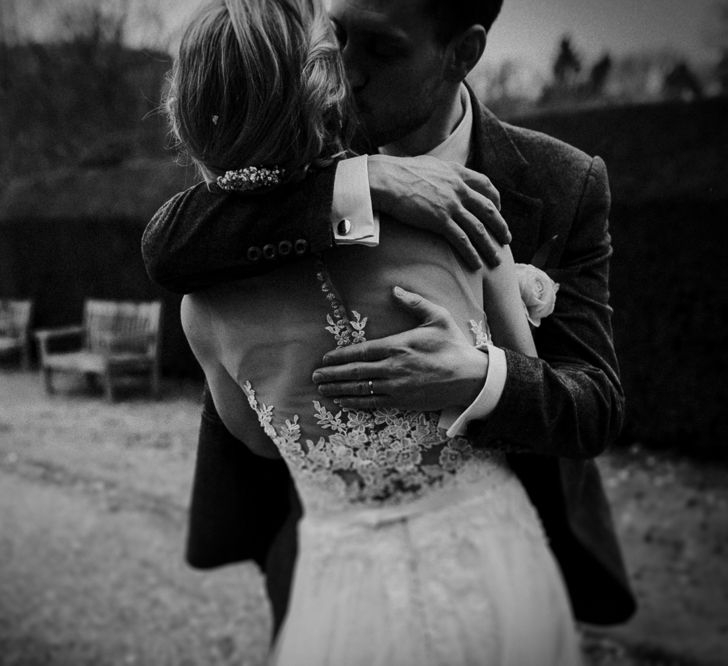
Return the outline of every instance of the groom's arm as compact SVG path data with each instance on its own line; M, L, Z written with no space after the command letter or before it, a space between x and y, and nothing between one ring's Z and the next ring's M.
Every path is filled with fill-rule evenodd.
M284 186L268 193L252 194L210 192L202 183L172 198L155 215L145 230L142 249L148 273L153 280L171 291L187 293L222 282L264 273L310 252L320 252L348 239L339 237L338 230L347 230L332 213L335 187L346 195L348 184L342 185L335 165L310 175L301 182ZM357 158L366 164L363 178L354 183L359 191L363 186L366 206L388 214L402 222L443 235L468 264L474 267L495 261L499 244L511 242L508 228L499 211L499 194L487 177L456 164L443 162L430 157L398 158L377 155ZM363 198L357 195L354 204Z
M241 194L209 191L204 182L176 195L160 208L146 227L142 240L142 252L147 270L153 281L176 293L189 293L218 283L260 274L310 252L320 252L332 246L333 234L329 221L335 177L335 165L308 176L304 181L279 187L273 194Z
M625 404L613 340L609 299L609 268L612 251L608 220L610 201L605 165L598 157L591 162L585 178L582 196L558 265L548 272L560 284L554 313L544 320L534 335L540 358L528 358L506 350L507 380L497 406L487 418L470 424L469 436L504 448L579 458L596 456L615 440L622 428Z
M597 157L582 169L581 194L573 216L561 220L564 243L558 264L549 272L560 285L554 313L544 320L534 336L540 358L531 358L505 349L506 377L496 404L485 414L469 423L468 436L486 447L581 459L597 455L618 436L624 416L624 401L612 337L608 282L611 245L608 229L609 194L605 166ZM324 356L326 365L313 375L323 394L340 400L342 406L354 408L396 407L408 409L428 409L458 406L462 409L476 401L487 377L473 383L471 374L479 367L463 358L470 351L454 344L450 330L454 324L449 314L441 308L419 313L423 325L403 334L331 351ZM366 389L368 377L375 378L375 387L387 395L370 397Z

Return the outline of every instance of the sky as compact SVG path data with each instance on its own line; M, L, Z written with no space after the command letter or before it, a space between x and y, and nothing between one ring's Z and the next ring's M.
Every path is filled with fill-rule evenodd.
M719 0L504 0L504 7L490 34L485 57L486 64L497 64L507 59L517 60L528 68L547 74L562 35L569 34L576 49L589 62L607 51L617 55L630 52L668 48L677 49L696 62L717 59L708 47L706 35L715 25L713 9ZM172 44L176 41L172 36L193 9L206 0L91 0L102 4L129 3L141 18L137 23L137 32ZM7 12L15 6L16 23L41 29L52 24L48 14L81 0L0 0ZM148 20L150 12L161 13L161 25Z
M495 63L508 59L515 59L544 72L550 68L560 38L566 34L571 35L573 46L590 61L608 50L614 55L643 50L657 50L665 47L680 50L696 62L714 58L705 38L711 27L712 12L717 0L505 0L502 12L491 30L485 56L486 61Z

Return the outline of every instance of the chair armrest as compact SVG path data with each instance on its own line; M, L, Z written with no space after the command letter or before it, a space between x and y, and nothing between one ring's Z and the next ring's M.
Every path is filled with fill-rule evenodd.
M42 329L33 331L35 337L40 341L46 341L46 340L74 335L81 335L85 332L83 326L69 326L65 327L61 327L50 329Z
M33 333L39 344L40 358L41 364L50 351L49 346L50 341L73 336L81 338L84 332L83 326L69 326L65 327L59 327L52 329L47 329L35 330Z

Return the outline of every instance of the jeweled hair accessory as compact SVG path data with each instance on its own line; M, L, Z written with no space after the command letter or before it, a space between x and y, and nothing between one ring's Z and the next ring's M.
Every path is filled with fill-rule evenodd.
M217 177L216 182L221 189L227 191L249 191L277 185L280 183L285 170L277 166L272 168L250 166L242 169L234 170L229 170L222 176Z

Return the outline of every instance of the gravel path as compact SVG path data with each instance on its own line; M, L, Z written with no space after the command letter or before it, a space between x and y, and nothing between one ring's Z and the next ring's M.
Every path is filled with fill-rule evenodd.
M235 665L258 666L264 662L269 627L268 610L260 576L253 565L241 565L210 572L194 572L182 562L187 502L194 461L200 386L166 383L164 399L155 403L132 391L113 406L72 379L60 384L57 396L45 397L37 375L3 370L0 374L0 664L18 666L89 666L124 665L157 666ZM728 520L728 470L656 459L637 449L605 458L603 464L617 522L643 608L633 623L610 632L587 632L586 650L591 664L634 665L728 665Z

